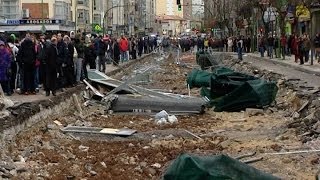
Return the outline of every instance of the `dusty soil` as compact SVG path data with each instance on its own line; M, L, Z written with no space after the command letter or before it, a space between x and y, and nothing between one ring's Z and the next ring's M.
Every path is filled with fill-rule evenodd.
M216 113L210 110L201 115L178 116L178 123L160 126L155 124L152 116L147 116L104 114L101 106L90 106L85 108L86 119L75 115L75 108L71 107L63 114L47 119L33 127L19 134L15 142L8 146L7 153L2 158L9 162L21 165L22 169L11 170L15 179L139 179L158 179L170 162L176 158L179 154L185 152L201 154L217 154L224 153L233 157L257 151L256 157L263 157L263 161L250 164L261 170L286 179L313 179L319 164L319 156L315 154L281 155L269 155L264 153L281 152L303 149L307 147L299 141L293 130L286 128L286 124L290 121L285 111L279 110L270 111L266 110L262 115L250 116L245 112L225 113ZM145 66L157 65L157 69L150 73L150 83L143 86L180 94L187 94L186 81L186 73L190 72L191 68L174 64L173 56L168 59L160 62L150 57L150 61L140 62ZM130 137L98 136L91 134L63 134L59 129L69 125L116 128L128 128L138 130L137 134ZM124 79L135 70L139 69L139 64L135 67L129 68L125 73L114 75L115 78ZM285 101L283 94L291 93L284 89L280 89L277 100ZM195 59L188 54L185 62L190 63L195 63ZM199 89L193 89L190 94L199 95ZM189 131L202 138L196 138L185 131ZM55 120L61 122L62 126L55 124Z

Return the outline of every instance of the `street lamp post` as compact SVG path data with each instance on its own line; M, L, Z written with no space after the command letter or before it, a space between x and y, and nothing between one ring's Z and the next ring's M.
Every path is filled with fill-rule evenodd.
M106 11L103 18L103 35L107 34L105 32L106 30L105 25L106 17L110 10L115 9L113 8L124 7L123 5L118 5L114 6L106 10Z

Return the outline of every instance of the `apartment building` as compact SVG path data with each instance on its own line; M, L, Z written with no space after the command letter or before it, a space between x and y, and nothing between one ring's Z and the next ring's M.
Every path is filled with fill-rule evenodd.
M21 11L21 4L20 0L0 0L0 14L1 18L12 19L16 19L20 18L22 12Z

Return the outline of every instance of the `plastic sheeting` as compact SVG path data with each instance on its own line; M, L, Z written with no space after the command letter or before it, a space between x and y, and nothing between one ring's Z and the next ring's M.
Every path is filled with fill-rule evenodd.
M198 70L194 70L189 74L187 78L187 82L191 88L194 87L202 87L200 94L207 97L210 101L210 107L214 106L216 108L214 110L218 112L225 111L240 111L246 108L259 108L271 104L275 100L278 89L275 83L266 81L243 73L235 72L228 68L223 67L219 67L212 70L213 72L204 71Z
M277 180L281 179L263 172L257 169L225 155L209 156L200 156L185 154L181 154L169 167L163 176L163 180Z

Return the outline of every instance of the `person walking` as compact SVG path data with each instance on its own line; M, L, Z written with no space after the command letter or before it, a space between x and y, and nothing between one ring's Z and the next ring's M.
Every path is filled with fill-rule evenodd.
M0 40L0 83L3 90L6 95L11 95L9 83L9 78L10 80L8 72L10 70L11 60L10 56L11 56L9 51L5 48L5 44L4 42Z
M55 37L52 37L51 40L51 44L48 44L46 51L47 58L45 59L45 63L43 64L46 72L45 80L44 84L45 83L44 89L46 92L46 96L50 96L50 90L52 94L54 96L56 96L56 92L57 78L58 69L60 69L58 59L58 54L59 52L57 47L58 41L59 40Z

